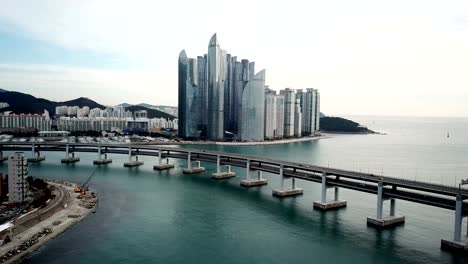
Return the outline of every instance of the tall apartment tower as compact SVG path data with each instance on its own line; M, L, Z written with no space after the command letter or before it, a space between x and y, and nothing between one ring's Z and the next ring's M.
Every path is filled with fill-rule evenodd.
M243 89L242 96L241 116L242 122L239 122L239 136L242 141L263 141L264 139L265 101L265 70L263 70L252 76Z
M178 113L179 125L178 135L184 138L197 137L199 136L198 129L198 117L199 117L197 109L198 99L198 91L197 82L198 78L197 65L194 59L189 59L184 49L179 55L178 70L178 80L179 84L178 97Z
M276 91L267 88L265 91L265 139L277 139L283 137L284 127L284 96L276 94Z
M203 56L198 56L197 59L198 81L198 98L197 111L199 115L198 124L198 128L200 131L202 136L206 137L208 120L208 99L207 76L207 56L206 54Z
M255 63L244 59L240 61L234 56L221 49L215 33L210 40L208 47L208 53L195 59L188 59L183 50L179 57L179 137L202 137L211 140L222 140L226 137L242 140L263 140L263 132L258 132L264 130L264 89L265 75L264 71L255 74Z
M294 118L296 102L294 90L290 89L291 88L287 88L285 89L280 91L280 94L284 96L284 131L283 136L287 138L288 137L293 137L294 135L294 124L295 118Z
M320 109L319 98L319 94L317 89L307 88L305 93L303 95L303 118L302 116L303 123L302 127L303 129L302 133L304 136L308 136L312 135L319 130Z
M294 135L295 137L299 137L302 136L302 114L301 99L296 99L296 103L294 107ZM302 91L299 95L302 96ZM298 94L296 94L297 97Z
M207 135L209 140L224 140L224 97L226 73L226 51L222 50L218 42L216 34L214 34L209 43L207 61L207 79L208 101L208 120Z
M27 159L22 152L15 152L8 160L8 186L9 198L8 203L13 204L24 203L29 197L29 188L26 179L28 175L28 166Z

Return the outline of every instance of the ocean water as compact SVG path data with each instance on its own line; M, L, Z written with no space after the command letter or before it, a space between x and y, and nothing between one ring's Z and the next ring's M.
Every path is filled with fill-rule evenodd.
M312 209L312 202L320 198L320 184L297 180L296 184L304 189L304 196L279 200L271 196L271 190L280 186L280 180L276 175L264 174L269 182L265 187L246 189L238 186L245 170L235 168L239 176L222 182L209 179L215 168L212 164L203 164L207 169L207 173L196 175L182 175L185 161L173 160L177 167L171 171L156 172L151 169L157 158L143 157L145 165L138 168L122 168L126 157L114 155L112 165L100 167L91 182L91 187L97 190L100 200L97 211L37 251L24 263L292 263L468 263L468 256L449 253L440 250L440 239L453 237L454 211L396 200L396 214L407 216L405 225L387 230L377 230L366 226L366 217L376 215L376 196L345 189L340 189L340 198L348 200L348 207L339 211L322 212ZM387 135L332 135L328 138L315 141L280 145L256 146L196 146L201 148L263 156L321 165L455 185L463 178L468 178L468 119L433 118L351 117L355 120ZM81 162L71 165L60 164L61 153L46 153L47 160L40 164L32 164L30 171L35 176L81 183L86 179L93 169L92 161L96 155L80 154ZM6 173L7 165L2 164L0 170ZM384 208L388 214L389 207L386 203ZM463 227L465 233L467 225L465 220Z

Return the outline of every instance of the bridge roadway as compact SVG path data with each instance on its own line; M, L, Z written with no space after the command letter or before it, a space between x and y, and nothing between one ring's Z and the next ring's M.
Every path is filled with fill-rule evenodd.
M157 157L160 149L163 158L187 159L189 152L193 161L198 160L204 162L216 163L219 155L221 165L228 165L245 168L249 160L251 169L280 175L280 166L283 166L283 176L321 183L323 173L327 174L327 185L345 188L368 193L377 194L378 190L377 184L381 182L384 186L384 198L394 198L446 209L455 210L456 206L455 198L459 193L463 199L468 199L468 190L450 186L386 176L324 167L301 163L230 153L206 150L201 150L150 145L126 144L93 144L71 143L34 143L34 152L66 152L66 145L69 145L69 152L98 153L98 146L100 146L102 154L129 154L129 148L132 148L132 155L151 156ZM12 142L10 143L0 143L0 151L32 151L32 143ZM462 207L463 215L468 215L468 204L464 202Z

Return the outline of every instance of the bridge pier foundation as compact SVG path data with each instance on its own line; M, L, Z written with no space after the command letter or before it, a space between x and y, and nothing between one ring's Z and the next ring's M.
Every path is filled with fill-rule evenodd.
M338 187L334 187L334 200L328 201L327 200L327 189L329 188L327 185L327 175L324 171L324 173L322 173L322 181L321 200L319 201L315 201L312 206L316 209L325 211L328 210L332 210L342 208L347 206L347 201L345 200L339 200L339 189Z
M246 187L252 187L265 185L269 182L267 180L262 178L262 173L261 171L257 171L257 178L255 179L251 179L250 176L250 160L247 160L246 163L246 179L241 181L240 184L241 186Z
M279 175L281 179L281 189L275 189L272 191L272 195L280 198L292 196L302 195L303 193L303 189L301 188L297 188L295 182L296 178L291 178L291 188L285 188L284 185L284 179L285 181L284 173L284 169L283 165L280 165L280 175Z
M184 174L191 174L203 172L206 170L205 168L200 166L200 161L194 161L196 165L195 167L192 167L191 152L188 153L187 162L187 169L186 167L183 171Z
M468 228L467 231L467 236L462 236L462 230L463 216L462 212L463 208L463 199L461 195L457 195L456 200L455 220L454 227L454 239L450 240L442 239L441 242L441 249L445 250L456 251L468 251Z
M386 216L383 216L383 204L384 200L383 193L384 188L383 187L383 183L379 181L378 185L377 204L377 213L376 217L367 217L367 224L379 228L384 228L399 225L405 223L405 216L395 216L395 208L396 206L395 199L390 199L390 215Z
M139 161L138 159L138 155L133 155L131 146L129 149L129 161L125 163L124 162L124 167L137 167L143 165L144 163L143 161ZM132 159L132 156L135 156L135 160Z
M230 165L226 165L226 171L221 171L221 158L219 154L217 157L216 173L213 173L212 176L213 179L225 179L233 177L237 176L236 175L236 173L231 171L231 167Z
M175 167L175 165L173 164L171 164L170 165L168 157L166 160L166 164L163 164L162 161L162 153L161 149L158 149L158 164L153 166L153 169L156 170L165 170L170 169Z
M70 153L73 155L70 157L69 145L67 143L66 148L65 158L61 159L61 163L74 163L80 161L80 159L79 157L75 157L74 152Z
M35 146L33 143L32 148L32 157L28 158L27 159L28 162L32 162L32 163L44 161L45 159L45 157L44 156L40 156L40 151L36 151Z
M107 153L104 154L104 158L102 158L102 150L100 146L98 146L98 158L92 162L94 163L92 164L98 165L102 165L112 163L112 159L108 159L107 157Z

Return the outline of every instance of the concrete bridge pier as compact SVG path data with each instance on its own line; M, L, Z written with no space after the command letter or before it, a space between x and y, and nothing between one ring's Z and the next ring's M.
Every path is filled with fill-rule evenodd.
M156 170L166 170L172 168L176 167L175 166L174 164L170 164L168 158L166 158L166 164L162 164L162 153L161 149L158 149L158 164L153 166L153 169Z
M0 151L0 162L2 162L8 160L8 157L6 157L3 155L3 151Z
M40 156L40 151L36 151L35 146L36 145L32 144L32 156L26 160L29 162L40 162L44 160L45 160L45 158L44 156Z
M69 145L67 143L66 148L65 158L61 159L61 163L74 163L80 161L80 159L79 157L75 157L74 152L71 153L71 158L70 155Z
M339 200L339 188L337 187L329 187L327 184L327 175L324 171L322 174L322 183L321 196L321 200L319 201L315 201L313 204L314 209L325 210L323 211L335 209L342 208L347 206L347 201L345 200ZM327 189L329 188L334 188L335 193L334 194L334 200L328 201L327 200Z
M462 236L462 230L463 216L462 212L463 208L463 197L459 194L456 198L455 223L454 221L454 239L450 240L442 239L441 242L441 249L445 250L458 251L468 251L468 225L467 228L467 232L466 236Z
M124 162L124 167L137 167L143 165L144 163L143 161L139 161L138 159L138 155L133 155L131 146L130 148L129 146L129 161L125 163ZM132 156L135 156L135 160L133 160Z
M112 163L112 159L108 159L107 157L107 153L104 153L104 158L102 158L102 150L101 146L98 146L98 158L92 162L94 163L92 164L98 165L102 165Z
M275 189L272 191L272 195L278 197L282 198L283 197L293 196L302 195L303 193L303 189L301 188L297 188L295 182L296 178L291 178L291 188L285 188L284 185L284 179L285 181L284 173L284 169L283 165L280 165L280 175L279 175L281 179L281 189Z
M191 174L203 172L205 171L205 168L200 166L200 161L194 161L196 165L195 167L192 167L191 152L188 153L187 162L187 169L186 167L183 171L184 174Z
M240 184L241 186L248 187L253 187L258 186L265 185L268 183L267 180L262 178L262 172L260 171L257 172L257 178L255 179L251 179L250 176L250 160L247 160L246 163L246 179L241 181Z
M382 181L378 183L377 206L377 212L376 217L367 217L367 224L378 228L382 228L399 225L405 222L405 216L395 216L395 207L396 206L395 199L390 199L390 216L383 216L383 205L384 201L383 192L384 190Z
M212 176L213 179L224 179L234 177L236 176L236 173L231 171L231 167L230 165L226 165L226 171L221 171L221 159L220 155L217 155L217 162L216 169L216 173L213 173Z

